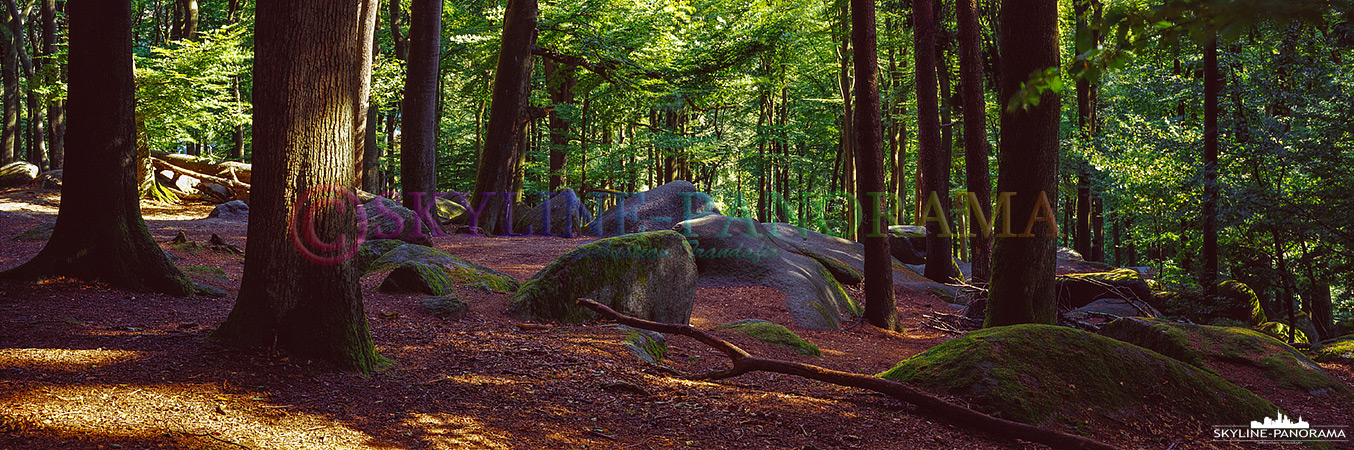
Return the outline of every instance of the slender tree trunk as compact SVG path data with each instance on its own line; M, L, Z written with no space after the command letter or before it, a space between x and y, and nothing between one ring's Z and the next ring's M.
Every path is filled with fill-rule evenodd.
M236 160L245 161L245 146L246 130L247 124L240 124L232 127L231 136L231 145L230 158ZM238 76L232 82L232 87L237 104L242 104L242 100L240 88L240 81Z
M4 154L6 162L21 159L22 151L19 136L20 95L19 50L21 44L17 42L22 38L13 34L12 29L8 36L4 36L4 55L0 63L0 76L3 80L3 124L0 124L0 154Z
M57 50L56 0L42 0L41 16L42 26L42 48L44 75L47 79L48 84L54 84L61 79L61 68L55 57ZM65 125L64 106L64 101L58 100L50 100L47 106L48 145L50 153L50 169L62 169L64 160L64 129Z
M562 117L558 107L562 105L572 105L575 101L573 90L576 82L574 67L559 64L549 59L545 59L544 68L551 101L556 108L550 112L549 121L550 135L549 172L549 190L553 192L558 191L567 184L566 169L568 144L570 139L570 122Z
M1103 262L1105 258L1105 238L1103 208L1103 199L1099 197L1092 197L1091 201L1092 205L1092 233L1091 252L1089 256L1089 261Z
M403 61L407 60L409 48L407 40L403 33L401 21L403 14L402 15L401 1L396 0L392 0L387 3L389 8L388 13L389 30L392 36L392 41L396 59Z
M171 262L151 237L141 216L135 175L136 129L134 121L134 85L132 69L132 39L130 2L77 2L72 4L68 16L71 24L69 58L72 76L69 83L70 115L76 128L72 134L73 158L67 166L61 205L51 239L33 259L18 267L0 274L2 278L31 280L57 276L103 281L115 287L137 290L143 289L184 296L193 294L192 284Z
M991 196L988 141L986 131L986 106L983 86L984 80L982 70L980 25L977 18L977 0L956 0L961 82L960 88L964 117L964 134L967 190L978 198L978 205L968 205L976 208L982 217L991 217ZM989 277L990 269L991 236L986 234L983 227L975 220L970 220L970 235L972 278L976 281L986 281Z
M504 215L511 200L512 175L518 172L514 162L519 161L520 141L526 106L529 99L532 63L531 49L535 42L537 18L537 0L509 0L505 14L504 25L495 78L485 148L478 167L471 208L485 207L477 218L479 228L486 233L500 235L510 228Z
M942 147L937 94L937 76L935 24L931 1L922 0L914 2L915 57L919 143L919 164L922 175L922 201L928 205L933 195L939 202L939 220L932 220L924 223L929 232L926 238L926 257L925 276L929 279L944 283L953 281L950 239L946 234L948 226L941 222L948 222L949 200L949 157ZM936 212L928 207L919 217L934 216Z
M427 209L419 202L426 202L437 191L436 168L436 104L440 55L442 0L413 0L410 14L409 49L406 79L401 115L401 186L404 206L414 210Z
M382 124L378 108L371 103L369 97L366 119L366 130L363 136L364 138L361 172L361 189L370 193L379 193L382 188L382 176L381 165L382 149L380 145L377 132Z
M884 181L884 165L877 53L875 6L874 0L851 0L852 41L854 49L856 107L855 146L859 156L860 174L857 192L864 194L861 200L864 220L859 231L864 248L865 318L871 325L888 330L900 330L893 290L892 260L887 229L889 218L881 206L886 205L888 189Z
M1202 233L1203 273L1200 279L1202 284L1210 295L1215 293L1218 274L1217 222L1218 176L1218 126L1220 83L1217 58L1217 38L1215 34L1205 43L1203 61L1205 75L1204 110L1204 156L1203 160L1204 194L1202 209L1203 229Z
M18 50L18 61L23 75L29 82L24 98L26 114L29 119L26 123L26 149L28 153L28 160L42 170L48 170L44 125L42 105L37 96L34 84L37 76L31 54L26 41L29 20L25 11L21 9L15 0L5 0L6 9L9 13L8 25L12 43Z
M1075 250L1089 260L1091 252L1091 199L1089 165L1083 161L1078 161L1077 190L1077 195L1075 199L1075 233L1073 237L1073 246Z
M212 336L227 345L241 347L277 346L299 356L328 360L342 368L362 372L374 371L378 363L364 312L357 270L349 261L361 239L352 210L360 207L351 191L357 179L354 162L360 153L359 126L365 115L377 1L331 2L324 0L294 0L285 2L260 2L256 13L255 76L254 167L248 251L239 296L232 312Z
M1032 72L1059 66L1058 25L1057 1L1052 0L1005 0L1001 5L999 42L1001 53L999 103L1003 108L1000 138L998 192L1014 194L1005 213L1012 215L1013 235L997 234L993 247L991 276L985 326L999 326L1024 323L1056 323L1057 304L1054 280L1058 229L1053 205L1057 205L1057 193L1060 99L1057 93L1045 92L1037 106L1012 110L1006 107Z
M854 198L858 195L856 182L857 170L855 147L853 138L855 122L852 89L853 85L852 62L853 52L851 48L851 13L848 5L843 4L841 11L840 47L838 51L839 67L839 87L843 101L842 119L839 143L841 147L842 163L842 176L841 185L849 197ZM847 239L856 240L858 225L853 202L848 201L844 209L847 226L844 234Z
M1094 260L1092 256L1091 177L1089 165L1082 159L1078 159L1077 193L1075 206L1076 222L1073 244L1074 249L1088 260ZM1077 106L1077 139L1085 152L1090 147L1092 120L1091 90L1093 89L1088 79L1084 78L1076 80ZM1089 0L1076 0L1073 5L1077 23L1077 33L1091 33L1087 18ZM1077 42L1082 42L1082 36L1078 36Z

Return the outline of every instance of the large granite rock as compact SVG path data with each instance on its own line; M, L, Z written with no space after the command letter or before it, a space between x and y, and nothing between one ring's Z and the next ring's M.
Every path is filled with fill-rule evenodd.
M1116 269L1106 272L1059 275L1056 280L1060 305L1069 308L1079 308L1101 299L1127 299L1149 304L1154 303L1152 291L1136 271L1128 269Z
M841 285L823 265L813 258L794 253L789 247L772 238L768 229L753 218L732 218L716 214L712 214L679 223L674 229L686 236L693 249L702 284L720 286L757 285L777 288L785 294L785 304L791 316L800 327L814 329L834 329L839 327L843 309L859 313L860 307L844 290Z
M217 218L225 220L240 221L247 221L249 217L249 205L240 200L232 200L232 201L217 205L209 215L208 218Z
M397 239L408 243L426 246L432 246L430 237L445 235L437 221L431 217L431 213L426 214L422 219L413 210L403 207L399 202L383 197L377 197L363 204L367 222L366 240L381 239Z
M38 175L39 171L38 167L25 161L16 161L0 166L0 188L10 188L26 186L33 182Z
M572 189L565 188L551 197L546 201L528 210L520 216L516 223L516 231L523 233L541 235L549 235L563 237L573 237L581 233L583 229L583 225L592 221L592 215L577 196Z
M671 229L674 224L703 213L719 213L713 201L707 194L699 191L689 181L677 180L641 193L634 194L621 201L614 207L599 215L584 227L584 234L601 237L646 231Z
M354 263L366 274L393 270L414 263L443 269L447 278L455 285L480 287L487 290L501 292L514 292L520 285L515 279L508 275L449 254L438 249L414 244L401 243L397 247L394 240L376 240L367 242L360 248ZM445 295L437 292L428 295ZM441 278L429 279L436 281Z
M691 249L681 235L670 230L625 235L591 242L564 254L548 265L520 287L510 300L509 315L517 318L569 322L589 321L595 314L575 304L577 298L588 298L610 307L623 314L658 322L684 324L689 321L694 300L697 272Z

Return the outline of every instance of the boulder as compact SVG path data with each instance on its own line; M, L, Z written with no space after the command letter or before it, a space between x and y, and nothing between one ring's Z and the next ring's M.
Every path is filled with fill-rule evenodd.
M1085 306L1100 299L1127 299L1149 304L1154 302L1152 292L1145 281L1135 271L1127 269L1116 269L1108 272L1070 274L1058 276L1056 280L1060 306L1073 309Z
M433 209L440 224L447 225L464 216L467 208L468 199L462 195L457 193L449 192L436 198L434 201Z
M1068 263L1075 263L1084 261L1083 255L1071 248L1065 247L1058 247L1056 256L1058 265L1064 265Z
M38 175L39 171L38 167L25 161L16 161L0 166L0 188L11 188L27 186L35 180Z
M679 223L674 229L686 237L692 248L702 284L717 286L765 286L777 288L785 294L784 302L789 313L799 327L811 329L835 329L839 327L842 309L854 312L861 311L860 305L845 292L841 285L822 264L812 258L797 254L770 237L769 230L753 218L733 218L715 214L711 214Z
M1216 296L1208 299L1203 291L1197 289L1174 291L1162 291L1154 292L1153 304L1159 305L1166 315L1184 317L1195 323L1211 323L1218 319L1230 319L1242 322L1247 326L1253 326L1266 322L1267 318L1256 293L1244 284L1233 280L1218 282Z
M1074 319L1093 322L1102 321L1109 319L1128 317L1146 317L1153 318L1163 316L1160 311L1148 304L1140 301L1133 301L1117 298L1100 298L1088 304L1069 311L1066 316Z
M1311 318L1310 315L1305 312L1299 312L1294 316L1293 326L1306 337L1318 341L1322 338Z
M444 234L439 225L427 223L426 219L420 221L414 211L402 206L396 201L383 197L377 197L363 205L367 222L366 239L397 239L408 243L426 246L432 246L430 236ZM439 226L433 229L429 226Z
M249 217L249 205L240 200L233 200L228 202L217 205L208 215L209 218L216 218L233 221L247 221Z
M1315 360L1327 363L1335 363L1349 365L1354 365L1354 336L1346 337L1322 342L1314 348Z
M626 315L663 323L685 324L689 321L694 300L697 273L691 250L681 235L671 231L659 231L626 235L598 240L581 246L557 258L520 287L510 300L508 314L516 318L570 322L580 322L592 319L596 314L575 304L577 298L589 298Z
M55 222L45 222L27 230L11 239L11 241L20 242L44 242L50 239L55 228Z
M438 297L428 297L420 300L420 306L426 311L435 316L443 319L454 320L464 317L468 312L468 305L453 296L440 296Z
M715 329L730 329L738 331L757 340L771 344L783 346L805 355L816 356L821 356L821 352L818 346L796 335L785 326L764 320L756 319L746 319L716 326Z
M860 284L863 277L863 244L854 241L824 234L785 223L762 223L766 229L768 237L797 254L812 258L824 266L839 283L850 285Z
M1286 324L1278 322L1265 322L1254 327L1255 330L1274 338L1282 342L1297 343L1310 343L1308 335L1302 330L1295 328L1291 328ZM1292 339L1290 342L1290 330L1292 334Z
M205 199L216 202L226 202L234 197L234 193L229 189L221 184L213 183L198 183L192 186L196 192L201 194Z
M379 287L379 291L393 293L413 293L437 296L451 295L455 287L445 268L439 265L416 262L405 262L393 267Z
M62 189L62 185L64 174L64 169L57 169L44 172L38 175L37 182L40 189L54 189L58 190Z
M1248 379L1269 379L1279 388L1295 390L1313 395L1350 392L1350 387L1331 377L1321 368L1295 349L1269 336L1249 328L1221 327L1171 322L1163 319L1123 318L1103 326L1099 331L1101 335L1146 348L1236 381L1249 383Z
M1067 327L1031 324L981 329L952 339L907 359L879 376L957 397L972 408L1005 419L1082 434L1114 434L1108 430L1090 431L1084 427L1111 424L1145 428L1157 425L1157 414L1179 419L1188 418L1200 421L1201 429L1216 424L1234 424L1257 419L1277 410L1272 403L1210 372L1140 347ZM1134 431L1151 433L1158 430L1143 429Z
M704 213L719 213L709 195L699 191L688 181L678 180L654 188L648 191L628 196L614 207L599 215L584 227L584 234L601 237L655 230L667 230L682 221Z
M591 222L592 216L572 189L566 188L552 196L546 201L528 210L520 216L516 223L516 231L523 233L541 235L549 235L570 238L581 233L585 224Z
M377 239L365 241L359 248L357 253L354 257L354 265L358 271L364 274L371 272L375 269L373 263L387 252L406 244L405 242L392 239Z
M456 285L473 286L496 292L513 292L520 284L510 276L452 255L435 248L406 243L390 249L391 244L387 242L375 242L371 246L363 245L367 250L374 253L383 248L387 248L367 264L364 273L372 273L392 270L408 263L419 263L442 268L449 279ZM363 256L360 248L358 258L369 258L374 255Z
M665 337L662 333L630 327L623 325L615 325L615 327L627 333L624 345L637 359L655 365L659 365L665 357L668 349Z
M926 227L909 225L894 225L889 227L890 239L890 249L892 256L905 264L919 265L924 264L926 255L925 238L928 233Z

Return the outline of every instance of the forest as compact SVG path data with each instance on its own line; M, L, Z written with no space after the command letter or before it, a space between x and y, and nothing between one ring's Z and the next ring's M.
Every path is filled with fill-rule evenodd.
M1354 2L1347 0L516 0L115 0L111 1L5 0L0 28L0 431L0 448L965 448L1354 448L1354 142Z

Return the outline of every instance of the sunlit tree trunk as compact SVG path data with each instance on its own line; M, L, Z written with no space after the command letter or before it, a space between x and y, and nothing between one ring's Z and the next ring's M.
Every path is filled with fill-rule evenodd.
M70 117L74 126L71 136L72 158L67 165L61 205L51 239L33 259L18 267L0 274L3 278L28 280L59 276L102 281L119 288L156 291L176 295L192 295L192 284L171 262L149 233L140 214L135 162L136 145L130 2L74 2L69 9L70 33L69 61L71 76L68 91Z
M884 167L881 112L880 107L875 8L874 0L851 0L852 41L854 49L856 109L854 132L855 148L858 154L859 170L858 192L862 194L862 225L858 233L864 246L865 319L873 326L890 330L899 330L895 300L893 294L892 261L887 230L889 220L885 208L888 190L884 181Z
M279 347L299 356L327 360L345 369L368 373L379 365L364 313L358 270L348 261L360 239L354 210L359 207L351 193L357 178L354 162L360 151L358 127L366 113L376 1L332 2L325 0L293 0L285 2L260 2L256 13L254 157L253 188L248 234L249 244L239 296L232 312L212 336L226 345L241 347Z
M1058 314L1054 279L1056 264L1057 216L1052 205L1057 205L1057 192L1060 98L1052 91L1045 92L1037 106L1010 110L1007 106L1033 72L1059 67L1057 2L1053 0L1005 0L1001 5L999 42L1001 54L999 101L1002 108L998 165L998 192L1014 194L1005 213L1012 215L1013 236L997 235L993 245L992 268L985 326L999 326L1024 323L1054 323ZM1046 217L1032 222L1026 218Z
M442 0L413 0L410 17L409 50L404 97L401 103L402 107L400 172L404 206L414 210L425 208L419 202L425 202L437 191L436 172L436 139L437 135L436 106L440 53Z
M937 75L935 25L931 1L921 0L913 3L914 13L913 24L916 37L914 51L916 78L919 144L918 157L922 179L922 194L920 198L925 205L933 195L939 200L940 220L948 221L949 201L949 156L942 146L937 93ZM953 281L950 242L940 221L934 220L925 223L929 231L926 241L926 256L925 277L940 282ZM920 216L934 216L938 214L928 208Z
M977 18L977 0L956 0L961 81L960 90L964 116L964 127L966 178L967 191L975 195L978 200L977 208L983 217L991 217L991 191L988 159L989 155L986 127L986 105L983 86L984 80L982 70L980 25ZM985 281L989 278L990 266L991 237L984 234L982 226L975 220L971 220L970 237L972 276L975 280Z
M504 233L509 227L505 214L508 205L515 201L511 192L514 174L519 173L516 164L520 159L520 134L525 121L525 109L529 100L532 63L531 49L535 42L537 18L537 0L509 0L505 14L503 32L495 76L484 150L479 161L471 207L478 208L484 204L484 208L477 218L479 228L484 232L497 235Z

